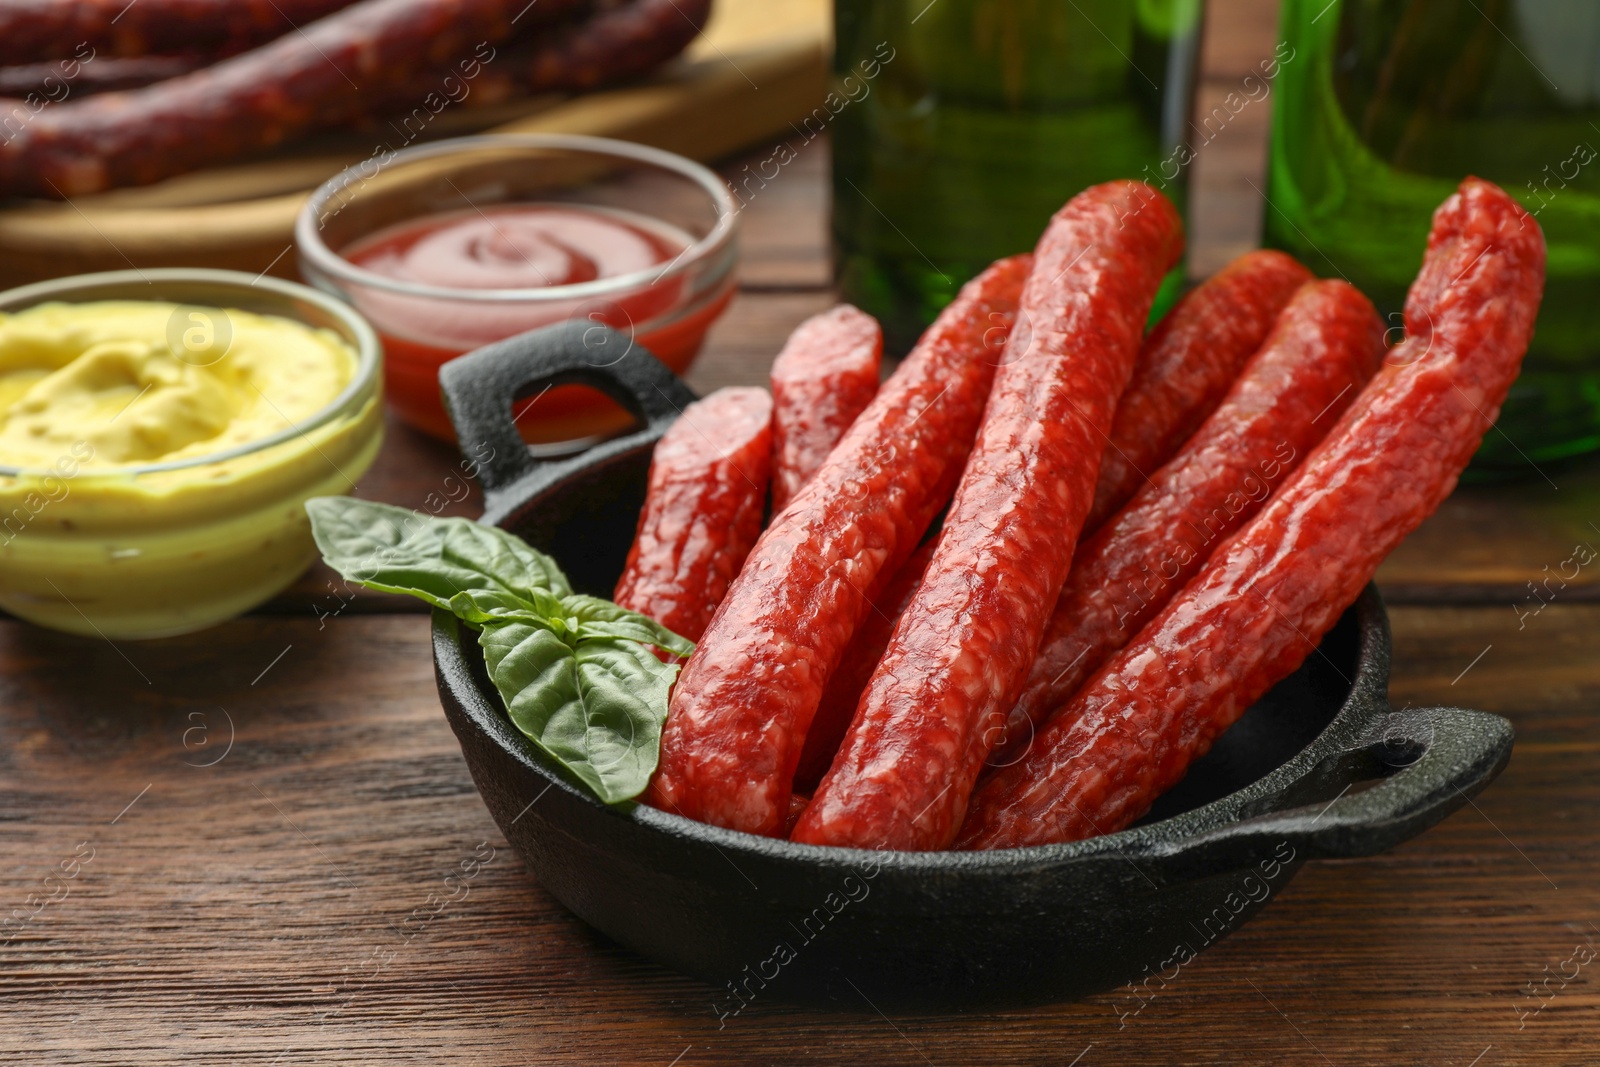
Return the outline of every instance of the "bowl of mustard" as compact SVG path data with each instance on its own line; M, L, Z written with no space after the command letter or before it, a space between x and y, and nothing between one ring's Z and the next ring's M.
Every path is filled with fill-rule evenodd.
M231 271L177 268L111 272L58 279L0 293L0 609L45 627L105 638L159 637L201 629L255 607L294 582L316 555L303 505L312 496L349 493L382 444L381 347L371 327L344 303L302 285Z

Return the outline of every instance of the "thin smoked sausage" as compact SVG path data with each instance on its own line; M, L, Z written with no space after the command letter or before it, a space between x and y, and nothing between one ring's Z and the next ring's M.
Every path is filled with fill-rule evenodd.
M970 282L936 320L809 481L762 535L674 687L662 738L659 767L647 794L649 804L715 825L776 837L784 831L794 770L824 688L873 598L920 542L925 531L949 498L973 441L1031 262L1027 255L999 261Z
M1182 224L1172 204L1147 184L1125 181L1094 186L1073 198L1054 216L1040 240L1005 364L998 373L975 444L923 580L864 693L840 750L790 837L795 841L848 847L928 850L947 847L960 825L974 782L1015 701L1069 569L1077 537L1087 515L1115 407L1129 377L1157 287L1182 253Z
M1538 225L1509 195L1489 182L1470 178L1436 211L1421 272L1409 291L1405 313L1406 338L1390 352L1381 371L1267 506L1211 558L1201 572L1050 721L1023 760L998 772L978 791L957 845L964 848L1006 848L1075 840L1118 830L1138 819L1251 704L1300 665L1366 585L1385 556L1447 497L1503 403L1530 341L1544 283L1545 246Z
M1110 655L1130 640L1203 565L1213 550L1260 509L1271 493L1332 426L1376 370L1383 353L1384 325L1368 299L1347 283L1333 279L1303 285L1282 312L1272 332L1212 415L1169 462L1159 469L1125 507L1081 546L1056 606L1025 687L989 762L1001 767L1017 760L1046 716L1064 704Z
M761 532L771 460L771 400L764 389L743 387L721 389L686 407L654 448L638 529L613 598L620 606L645 614L690 641L697 641Z
M877 320L852 306L843 304L805 320L791 335L771 367L770 378L774 409L772 511L780 512L814 472L878 390L883 336Z
M1301 285L1312 280L1313 274L1284 252L1254 251L1237 258L1189 293L1158 323L1145 340L1126 389L1117 407L1085 533L1096 530L1146 483L1146 479L1173 454L1217 406L1244 365L1265 339L1278 314Z

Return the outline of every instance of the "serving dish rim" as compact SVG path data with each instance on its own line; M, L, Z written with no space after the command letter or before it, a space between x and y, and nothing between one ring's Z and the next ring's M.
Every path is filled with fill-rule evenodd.
M1174 816L1079 841L994 850L874 850L815 845L728 829L656 809L636 800L608 806L567 775L509 720L497 695L484 684L481 655L473 631L448 611L433 609L431 627L438 685L447 687L473 726L519 763L571 797L649 832L707 843L721 850L823 867L851 867L870 861L884 868L916 872L1013 873L1105 858L1156 858L1201 844L1208 835L1247 826L1252 820L1279 816L1304 805L1277 806L1271 802L1349 746L1329 751L1342 738L1355 738L1390 710L1384 694L1391 653L1387 615L1375 584L1369 584L1348 611L1355 625L1354 675L1337 712L1304 746L1272 770L1241 787ZM1267 802L1261 811L1246 811L1254 800ZM471 678L470 686L457 685L454 678ZM513 515L515 508L496 509Z

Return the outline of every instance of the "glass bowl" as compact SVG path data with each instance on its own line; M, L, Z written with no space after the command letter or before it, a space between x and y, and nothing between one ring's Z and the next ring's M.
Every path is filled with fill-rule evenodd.
M53 629L114 639L158 637L201 629L255 607L289 585L316 556L303 503L311 496L348 493L376 456L382 438L381 350L373 329L343 303L302 285L233 271L176 268L90 274L39 283L0 293L0 313L17 312L47 302L80 303L107 300L167 301L193 308L233 309L277 316L335 333L357 353L356 371L341 392L313 415L257 440L191 458L99 469L81 462L93 453L69 449L54 464L41 468L0 467L0 606L18 617Z
M441 439L454 439L438 390L438 370L446 361L495 341L568 319L587 319L618 330L680 373L692 363L708 329L733 295L737 254L737 213L726 183L706 167L671 153L623 141L572 135L532 134L459 138L374 157L327 182L312 195L297 220L296 235L302 273L309 282L350 302L372 322L384 341L388 400L404 420ZM683 250L667 262L643 270L577 283L528 288L452 287L398 279L361 267L344 255L403 226L434 217L479 215L508 205L565 206L607 213L632 225L672 234ZM517 422L526 441L555 448L625 430L634 420L614 402L584 385L562 385L524 403ZM596 353L597 362L625 359L626 351Z

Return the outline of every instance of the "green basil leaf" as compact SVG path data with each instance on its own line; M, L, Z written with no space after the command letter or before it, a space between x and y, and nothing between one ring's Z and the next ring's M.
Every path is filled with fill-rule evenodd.
M522 596L491 590L468 590L452 596L445 606L461 619L476 626L495 621L506 621L518 619L535 622L564 635L575 628L575 620L568 619L562 605L562 600L538 590L533 590Z
M566 613L578 621L580 638L593 637L615 637L655 646L681 657L687 657L694 649L694 644L648 617L599 598L582 594L574 594L562 598L561 604Z
M634 799L645 789L656 767L668 695L679 668L659 661L645 645L626 639L602 636L577 639L574 645L549 628L526 620L488 622L479 635L490 677L503 698L512 721L531 740L589 786L608 804Z
M466 590L452 595L443 606L463 620L476 625L495 619L526 616L534 618L542 618L542 614L536 610L526 597L498 590Z
M438 607L454 610L451 600L461 593L470 593L469 602L485 615L517 605L532 609L531 593L538 591L557 598L571 595L570 586L554 561L507 532L465 519L428 517L403 508L346 497L322 497L306 501L315 540L326 562L348 579L376 590L414 595Z
M555 562L508 533L462 519L441 519L382 504L343 498L315 498L306 504L316 541L328 563L349 579L372 588L417 596L477 627L490 676L515 726L609 804L629 800L642 793L655 769L670 690L680 667L657 658L654 648L687 657L695 645L651 619L597 597L574 594Z

